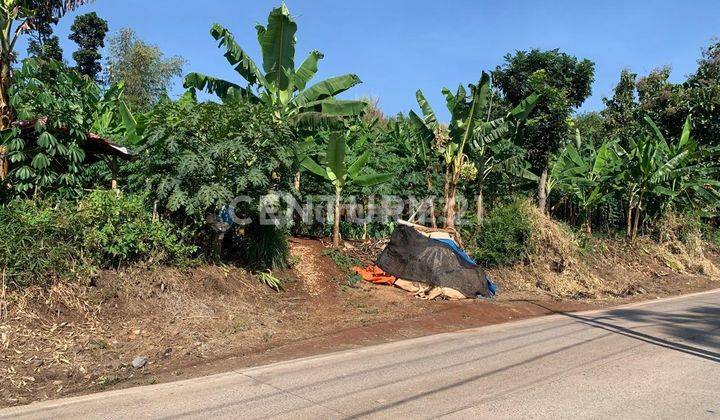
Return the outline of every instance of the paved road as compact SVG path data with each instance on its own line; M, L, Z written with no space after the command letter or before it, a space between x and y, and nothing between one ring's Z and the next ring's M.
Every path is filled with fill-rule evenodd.
M555 315L532 320L414 339L270 365L180 382L121 390L0 411L0 417L39 418L239 418L422 418L435 417L458 418L720 418L720 291L588 313Z

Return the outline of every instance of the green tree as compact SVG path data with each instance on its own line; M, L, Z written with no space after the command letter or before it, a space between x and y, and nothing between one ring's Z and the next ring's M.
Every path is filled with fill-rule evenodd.
M335 190L333 245L338 248L340 244L340 201L343 189L349 185L365 187L376 185L387 181L394 175L389 173L381 174L370 174L360 175L361 171L366 167L370 158L370 150L366 150L350 165L346 165L346 137L339 133L334 132L330 134L324 159L323 166L308 156L302 160L301 165L314 174L326 180L332 184Z
M720 146L720 41L716 41L704 50L696 72L690 76L685 84L686 90L684 97L690 108L689 112L693 115L695 137L701 145Z
M35 15L29 22L31 29L29 33L30 39L27 50L29 55L42 61L46 61L50 60L59 61L63 61L63 51L59 44L59 38L54 33L53 27L59 22L59 16L54 13L52 2L45 0L35 0L29 2L30 6L38 9Z
M121 104L122 88L116 85L104 91L94 82L55 61L40 64L36 58L23 61L23 66L15 72L15 82L11 88L11 103L21 120L36 121L35 125L21 129L15 128L4 131L0 140L0 146L5 147L11 167L9 180L13 187L8 192L13 195L36 197L51 194L75 196L85 187L97 187L97 180L89 178L87 170L90 165L83 147L88 132L97 132L119 138L123 137L124 115ZM57 75L52 81L45 81L40 77L46 67Z
M517 105L532 93L541 95L538 103L526 124L520 137L522 144L529 153L529 158L533 165L541 174L538 183L538 204L541 211L546 211L547 203L546 188L549 156L556 151L568 133L569 127L568 121L574 109L580 106L591 93L591 86L594 79L594 63L588 59L580 60L558 50L543 51L536 49L529 51L519 51L512 55L506 55L504 65L497 67L493 74L494 82L511 104Z
M78 50L73 53L73 59L75 60L78 71L94 80L100 81L100 73L102 69L100 49L105 46L105 38L108 31L108 25L107 21L99 17L95 12L87 13L76 17L71 28L71 32L69 39L75 42L78 46Z
M12 83L12 66L15 60L15 47L17 40L31 28L33 20L38 18L42 13L49 12L52 16L59 18L69 11L87 2L86 0L48 0L41 4L35 1L25 0L1 0L0 5L0 131L9 127L14 118L14 113L9 101L9 89Z
M604 119L605 128L609 136L620 139L622 141L635 135L639 129L638 104L636 98L636 92L637 74L633 73L627 69L622 69L620 76L620 80L614 89L612 98L603 98L605 108L600 112Z
M420 118L414 111L410 111L409 120L415 127L419 136L418 147L425 149L430 145L436 144L443 161L445 173L444 189L444 228L454 229L455 223L457 191L463 168L468 158L466 147L473 143L475 147L475 155L484 154L490 150L484 146L509 132L509 124L525 119L538 100L537 94L530 94L505 116L494 120L489 120L487 112L490 95L490 76L484 71L477 85L470 85L470 96L461 84L454 95L447 87L443 89L447 106L451 114L451 121L448 127L444 127L438 120L434 111L421 91L416 92L417 101L425 118ZM483 158L477 158L484 163Z
M592 221L593 213L598 206L611 197L614 192L614 183L619 165L619 160L615 152L614 141L606 141L596 148L591 142L583 141L580 131L576 130L575 142L567 144L560 152L551 167L550 176L555 189L559 190L564 196L572 198L576 203L584 219L584 226L588 234L592 234Z
M262 51L262 70L237 43L229 30L217 24L212 27L210 33L226 50L225 57L239 75L247 82L249 86L243 87L235 83L196 73L188 74L183 85L187 88L205 90L218 96L225 101L244 98L254 102L259 102L270 109L277 120L299 124L315 124L340 117L359 115L367 104L363 101L347 100L339 100L334 97L362 82L357 75L351 74L335 77L321 81L309 87L308 84L318 71L318 63L325 56L318 51L312 51L296 70L295 65L295 52L297 24L293 20L287 7L283 5L270 11L267 26L256 25L258 41Z
M121 30L116 36L110 39L109 44L110 55L107 61L107 79L110 84L124 82L125 90L125 99L133 111L145 111L158 102L166 93L174 78L180 76L185 63L184 59L178 56L166 58L161 50L156 46L148 44L138 38L133 30L125 28Z

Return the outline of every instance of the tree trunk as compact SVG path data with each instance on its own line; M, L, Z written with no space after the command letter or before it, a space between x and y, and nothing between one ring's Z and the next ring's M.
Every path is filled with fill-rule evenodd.
M455 207L455 196L453 184L453 178L454 178L451 167L447 167L445 175L444 192L444 199L445 199L443 215L444 219L444 228L450 229L454 229Z
M480 226L484 223L485 210L484 203L483 186L481 183L476 200L476 211L477 221Z
M637 205L635 207L634 221L633 223L631 239L634 240L637 238L638 234L639 222L641 210L642 202L642 193L639 197Z
M437 223L435 215L435 209L434 200L432 196L433 187L432 180L428 175L427 180L427 185L429 197L427 198L430 200L429 205L430 219L431 227L436 229Z
M334 214L333 242L333 246L338 249L340 245L340 205L341 189L338 187L336 187L336 192Z
M4 130L10 127L14 119L14 113L10 105L9 92L12 80L12 69L10 61L7 57L2 57L0 64L0 130Z
M547 214L547 185L548 171L547 165L543 168L538 185L538 207L543 214Z
M632 199L629 195L629 197L626 222L626 235L628 239L632 238L632 220L633 212Z
M585 225L585 229L588 236L592 236L592 212L588 211L586 215Z
M300 185L301 178L300 171L299 171L295 173L293 183L295 190L299 192L300 191L301 183Z

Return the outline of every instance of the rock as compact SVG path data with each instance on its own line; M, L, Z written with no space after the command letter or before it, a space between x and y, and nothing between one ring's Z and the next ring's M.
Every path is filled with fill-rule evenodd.
M32 362L33 366L37 368L41 367L44 363L45 362L41 359L34 359Z
M161 352L160 356L163 358L167 358L171 356L173 349L169 347L170 348L166 348L163 352Z
M147 364L148 360L146 357L139 356L135 358L134 358L132 362L132 364L133 368L138 369L142 368L143 367Z

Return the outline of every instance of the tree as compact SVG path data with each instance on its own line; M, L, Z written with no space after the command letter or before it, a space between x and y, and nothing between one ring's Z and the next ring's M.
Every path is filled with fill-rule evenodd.
M545 213L547 205L546 187L548 171L548 162L550 155L556 151L568 132L568 121L574 109L580 106L591 93L591 86L594 79L594 63L588 59L580 60L558 50L542 51L536 49L529 51L518 51L513 55L505 55L505 65L497 67L493 74L493 80L511 104L517 105L532 93L540 94L540 99L523 130L522 144L528 152L531 163L541 174L538 183L538 206Z
M682 198L686 208L709 205L716 208L720 199L720 182L718 178L717 150L703 149L691 136L692 120L688 115L676 142L669 143L655 122L648 117L644 118L651 132L630 141L629 148L617 147L623 170L619 177L628 194L627 235L632 239L637 237L641 213L647 211L647 203L654 198L659 201L660 212Z
M9 89L12 82L12 66L16 59L14 49L18 38L32 28L33 19L37 19L40 14L48 11L52 16L59 18L69 11L89 1L86 0L47 0L41 4L28 0L1 0L0 5L0 131L9 127L14 118L13 110L9 102Z
M701 58L698 63L698 68L695 73L690 76L685 84L686 90L684 97L690 108L689 111L693 117L695 136L700 144L718 146L720 145L720 98L720 41L717 41L704 50Z
M434 111L421 91L416 92L417 101L425 118L420 118L414 111L410 111L409 120L416 127L419 138L418 146L427 149L429 145L436 144L444 163L445 174L444 189L444 228L454 229L458 184L460 180L463 167L467 161L466 148L471 142L477 144L477 151L485 144L510 132L509 124L516 121L524 120L539 98L533 94L524 99L504 117L489 121L486 115L490 93L490 76L484 71L477 85L470 85L470 98L466 89L461 84L454 95L447 88L443 89L447 106L451 113L451 122L447 128L439 123Z
M363 101L347 100L336 100L335 96L362 82L354 73L323 80L307 88L308 84L318 70L318 63L325 56L318 51L312 51L299 67L295 69L295 50L297 25L292 18L287 7L283 5L270 11L267 26L256 25L258 39L262 52L262 71L237 43L229 30L217 24L212 27L210 33L226 50L225 57L239 75L249 83L245 88L235 83L196 73L191 73L186 76L184 84L186 88L205 90L220 97L224 101L233 101L242 98L261 103L272 110L276 119L297 124L315 124L347 116L359 115L367 104Z
M53 34L53 28L59 21L59 17L52 11L52 3L45 0L35 0L30 2L31 7L37 8L37 12L34 17L30 22L31 29L29 33L31 39L28 46L28 54L32 57L39 59L41 62L50 60L59 61L63 61L63 51L59 44L59 38Z
M171 85L173 78L180 76L185 63L184 59L177 56L166 58L161 50L156 46L148 44L138 38L133 30L125 28L121 30L118 35L110 39L109 44L110 54L107 65L107 79L112 84L123 82L125 86L125 98L133 111L144 111L148 109L164 96Z
M334 132L330 134L323 167L309 156L305 156L301 163L307 170L331 183L335 190L333 245L338 248L340 244L340 199L344 188L348 185L364 186L364 187L376 185L388 181L394 174L373 174L359 175L370 159L370 150L365 150L358 159L348 166L345 161L346 151L346 137L339 133Z
M566 195L573 198L577 204L584 219L584 226L588 234L592 234L592 218L594 210L602 203L610 197L614 191L613 184L619 163L619 159L615 153L614 140L603 142L598 149L591 142L583 141L580 131L576 130L575 142L567 144L561 151L551 168L550 175L557 189Z
M613 138L618 138L622 141L635 135L639 129L638 114L638 104L636 100L636 92L637 74L633 73L627 69L622 69L620 76L620 80L614 89L612 98L602 98L606 108L601 111L601 114L605 120L605 128L608 134Z
M94 12L77 16L71 28L71 35L68 37L78 45L78 50L73 53L73 59L75 60L78 71L96 81L100 81L99 76L102 69L100 49L105 46L105 38L108 31L108 22L100 17Z
M89 175L87 170L91 163L83 147L90 131L118 139L125 138L127 113L121 99L122 86L113 86L104 91L96 83L55 61L40 64L38 59L26 59L15 75L16 80L10 88L11 102L21 120L36 122L23 130L16 128L3 131L0 146L7 148L7 157L10 163L9 180L13 187L7 193L19 196L42 196L51 193L67 196L75 196L85 187L94 187L98 185L97 179ZM46 68L57 76L51 81L43 80L41 76Z

